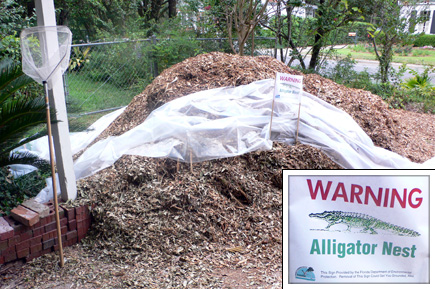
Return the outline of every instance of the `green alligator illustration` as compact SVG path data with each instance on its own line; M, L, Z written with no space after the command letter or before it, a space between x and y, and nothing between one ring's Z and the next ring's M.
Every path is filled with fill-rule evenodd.
M312 213L308 215L313 218L317 218L329 222L325 230L329 230L330 227L337 224L344 224L348 226L346 231L351 231L351 228L362 228L361 232L364 233L370 231L370 234L378 234L376 229L383 230L390 232L397 235L414 237L421 236L418 232L402 227L391 224L380 220L374 217L364 214L352 212L332 211L326 211L322 213Z

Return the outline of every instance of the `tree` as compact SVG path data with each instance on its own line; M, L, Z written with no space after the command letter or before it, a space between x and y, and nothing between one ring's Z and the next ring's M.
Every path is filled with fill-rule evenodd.
M389 75L393 54L393 49L394 45L400 45L413 42L411 41L418 35L412 34L413 28L410 24L413 26L426 20L422 16L414 17L417 4L422 1L413 0L409 1L385 0L374 0L370 12L371 16L370 19L371 25L368 30L379 65L380 79L382 83L387 83L389 79ZM420 5L420 15L424 15L425 7Z
M261 5L261 1L255 0L237 0L233 6L227 4L226 19L229 42L232 49L235 54L237 54L232 42L232 38L233 28L235 29L237 35L238 43L238 54L243 56L244 52L244 46L251 34L253 37L254 30L260 21L264 16L267 7L268 1Z
M34 82L31 78L23 74L21 67L9 59L4 59L0 61L0 168L12 164L31 164L37 166L46 166L47 162L33 155L15 152L10 153L15 149L33 140L45 135L45 131L40 131L30 137L26 137L30 130L46 122L46 109L45 98L40 96L35 95L17 94L19 90Z
M20 46L19 35L21 30L35 23L36 17L32 14L28 15L26 9L17 2L19 1L11 0L6 1L0 1L0 60L7 58L11 59L15 62L19 63L21 60Z
M346 26L350 23L362 17L369 3L361 0L309 0L305 1L297 0L282 0L277 2L282 9L277 9L277 13L275 19L278 23L275 27L267 23L261 23L267 28L275 32L280 43L284 44L283 39L291 48L293 57L299 60L303 69L306 69L301 52L303 47L311 46L311 58L308 69L314 70L318 67L322 49L329 44L333 34L338 29ZM306 15L305 18L295 16L293 12L297 10L312 11L312 15ZM281 11L286 11L283 17Z
M165 1L161 0L146 0L144 1L137 1L137 7L139 15L144 18L144 22L150 22L151 20L158 21L167 13L168 18L173 18L177 16L177 0L169 0Z
M297 9L302 8L304 5L301 0L278 0L276 3L276 12L272 19L266 18L259 23L273 32L276 37L282 63L286 61L287 49L290 46L291 53L291 57L287 65L292 65L293 60L297 59L300 62L302 69L306 70L304 59L306 55L302 55L302 51L308 44L306 32L308 31L310 18L303 19L299 17L293 17L293 12Z

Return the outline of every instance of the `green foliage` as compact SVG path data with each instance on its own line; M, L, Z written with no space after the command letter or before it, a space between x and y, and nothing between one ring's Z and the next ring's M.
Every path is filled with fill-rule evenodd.
M78 71L83 68L86 63L89 63L89 59L90 55L89 53L91 48L89 47L83 48L85 49L80 49L80 47L73 47L73 50L70 57L70 60L68 69L71 71Z
M157 43L153 48L153 57L159 61L157 61L158 67L158 73L160 73L165 69L173 65L186 59L197 55L203 52L200 47L198 41L194 39L187 39L183 37L173 37L169 39L163 39L157 42Z
M36 196L46 185L45 179L50 176L50 170L48 165L48 169L40 169L15 179L6 167L0 167L0 215L9 215L10 211L25 200Z
M0 43L0 60L5 59L10 59L17 63L21 63L21 56L20 39L14 34L12 35L8 35L1 38Z
M341 84L348 85L352 84L354 82L358 75L357 74L354 70L355 64L356 66L356 61L349 56L351 55L349 55L344 58L338 59L337 60L337 64L333 67L323 73L323 76L332 79L336 82Z
M8 35L18 35L22 29L31 26L31 24L35 22L36 18L35 15L26 15L26 9L15 0L4 0L0 2L0 34L1 38L2 38Z
M42 165L39 159L32 155L16 153L10 153L16 148L43 135L45 132L41 131L33 136L28 137L28 131L46 122L46 107L44 98L36 95L22 95L16 94L17 91L33 82L33 80L23 74L20 67L7 59L0 61L0 167L20 163Z
M435 35L428 35L422 34L416 38L413 44L415 45L413 46L419 47L430 46L435 47Z
M414 76L401 83L401 87L409 94L409 96L423 103L426 110L435 112L435 88L431 82L431 78L429 74L434 72L435 68L431 66L426 66L424 70L421 74L414 70L409 68L409 70Z
M375 51L376 57L379 62L381 81L387 83L395 45L407 45L412 43L416 36L409 31L408 22L412 15L412 7L415 7L417 1L408 1L404 2L392 0L373 0L371 7L370 5L372 16L371 18L372 22L368 29ZM423 17L417 17L413 23L413 25L424 21Z
M149 75L150 71L148 63L149 59L147 49L147 44L143 42L125 42L111 45L100 45L93 48L89 53L89 47L76 47L81 49L72 60L76 63L81 63L80 69L75 66L76 69L70 71L71 74L78 73L84 73L90 80L97 81L107 82L114 85L119 89L123 89L135 85L134 78L134 74L145 75Z
M20 43L19 34L21 30L29 26L36 21L35 15L27 16L25 9L14 0L6 0L4 1L0 1L0 61L7 58L19 63L21 62Z
M45 181L41 174L49 172L50 168L47 162L29 153L11 152L18 147L45 134L45 132L41 131L27 138L29 130L45 122L46 118L45 101L44 97L41 97L30 94L23 94L19 91L34 82L33 80L23 74L19 66L9 59L4 59L0 61L0 214L8 214L10 210L20 203L26 198L34 196L45 186ZM19 178L13 178L6 167L13 164L29 164L38 167L40 170Z
M329 70L324 71L322 75L336 82L353 88L364 89L378 95L388 103L391 108L401 109L405 108L408 104L416 104L424 109L425 112L435 113L435 91L430 81L429 73L434 71L434 67L427 66L423 73L419 73L403 65L397 70L391 68L389 77L390 82L386 83L382 82L379 73L375 74L371 74L366 71L358 72L354 71L355 60L349 57L337 60L337 65ZM413 78L403 83L401 80L406 70L414 74Z
M407 45L403 46L398 46L393 48L393 53L396 54L403 56L408 56L412 51L412 46L410 45Z

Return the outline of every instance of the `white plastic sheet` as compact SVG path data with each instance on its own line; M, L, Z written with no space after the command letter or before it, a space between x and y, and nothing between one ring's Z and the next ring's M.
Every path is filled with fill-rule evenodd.
M95 172L112 164L123 154L131 154L152 157L166 157L182 161L189 162L191 153L193 162L235 156L257 150L271 150L272 141L279 141L294 145L296 132L298 99L276 99L272 124L271 137L269 133L271 107L274 85L273 79L254 82L248 85L231 88L221 88L195 93L172 101L154 111L142 124L120 136L103 140L87 150L75 164L77 178L89 176ZM320 148L338 164L349 169L404 168L416 168L420 166L397 154L375 146L369 137L348 114L304 91L302 98L302 103L298 138L300 142Z
M195 162L235 156L258 150L269 150L272 146L272 141L279 141L291 145L295 143L299 99L275 99L271 135L269 135L270 119L274 86L274 79L256 81L248 85L231 88L221 88L199 92L173 100L152 112L143 123L120 136L107 138L88 148L74 164L77 179L89 176L111 165L124 154L131 154L152 157L165 157L187 162L191 160ZM302 105L301 109L298 139L301 143L319 148L338 164L347 169L409 169L429 167L434 163L434 158L425 164L414 163L395 153L375 146L369 137L348 114L308 93L304 92L301 98ZM78 145L79 141L72 141Z

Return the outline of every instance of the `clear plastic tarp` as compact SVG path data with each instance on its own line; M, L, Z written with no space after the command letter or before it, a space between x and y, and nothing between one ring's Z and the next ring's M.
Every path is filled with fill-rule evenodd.
M195 93L171 101L152 112L143 123L122 135L101 140L88 148L74 163L74 167L77 179L89 176L111 165L120 157L127 154L151 157L163 157L188 162L199 162L208 160L235 156L258 150L271 150L273 140L291 145L295 144L299 103L299 99L275 99L274 111L271 125L272 102L274 87L274 79L267 79L236 87L219 88ZM319 148L338 164L347 169L404 169L425 168L433 165L434 159L428 161L424 164L417 164L395 153L375 146L369 137L348 114L308 93L302 92L298 136L298 142ZM78 134L70 136L72 144L83 148L89 143L91 138ZM43 155L43 151L33 151L39 155Z

